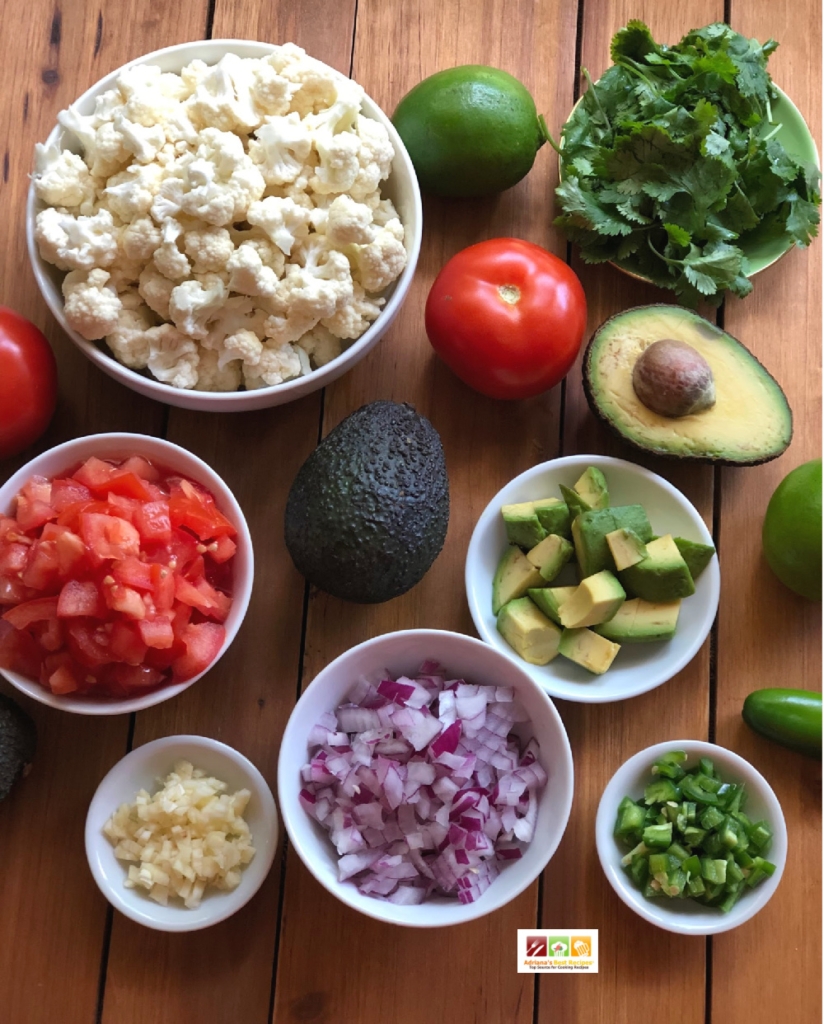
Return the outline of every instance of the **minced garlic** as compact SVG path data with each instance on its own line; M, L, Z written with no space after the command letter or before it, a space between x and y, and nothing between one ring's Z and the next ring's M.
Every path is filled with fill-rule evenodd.
M179 896L187 908L197 908L208 885L221 890L232 890L240 883L242 867L251 861L255 853L249 828L242 816L251 795L246 788L230 795L224 782L206 775L187 761L180 761L164 781L163 788L153 795L144 790L137 793L134 804L123 804L104 825L103 832L115 847L115 856L120 860L133 862L124 883L127 888L144 888L150 897L165 906L170 897Z

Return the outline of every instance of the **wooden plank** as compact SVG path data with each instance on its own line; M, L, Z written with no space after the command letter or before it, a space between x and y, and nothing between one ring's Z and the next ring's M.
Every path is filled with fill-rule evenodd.
M464 597L463 566L469 535L483 507L508 478L557 453L560 396L557 392L529 402L497 403L470 392L432 354L422 325L424 300L437 271L454 252L473 242L500 234L524 237L564 253L566 245L551 231L547 200L554 182L556 160L546 146L526 180L500 197L476 202L426 202L424 243L416 279L400 317L377 350L327 391L324 432L361 404L383 397L409 402L432 421L443 439L451 485L451 521L445 549L423 582L403 597L381 606L350 606L318 592L311 595L303 680L308 683L330 659L365 638L397 629L426 626L474 632ZM532 1016L532 980L513 971L516 929L536 921L536 886L502 911L458 930L427 932L425 961L421 957L421 935L363 919L327 895L290 852L274 1020L280 1022L304 1020L406 1022L420 1017L422 1007L437 1006L438 1015L460 1023L498 1021L525 1024ZM469 0L426 0L390 5L374 0L361 0L358 9L354 77L389 112L414 83L442 68L468 62L487 63L509 70L526 84L552 123L571 105L575 28L575 6L494 0L484 5L483 16ZM320 921L323 929L323 971L305 951L314 947Z
M769 906L746 925L713 939L712 1020L739 1019L761 1024L775 1019L790 1006L797 1021L821 1020L821 873L809 867L819 862L821 850L820 765L762 739L747 729L740 717L742 703L749 691L774 685L821 690L821 605L797 597L779 583L766 565L761 552L761 526L769 496L787 471L821 453L821 240L807 251L795 250L756 279L753 293L746 299L727 302L725 326L757 355L783 386L794 413L795 433L791 447L780 459L752 470L724 470L721 487L722 602L718 634L717 741L746 757L766 776L781 802L789 833L789 856L783 881ZM731 25L748 37L778 39L780 46L768 64L776 83L790 95L811 127L821 151L821 4L815 1L798 5L784 0L732 0Z
M87 868L83 839L86 808L100 779L125 751L129 718L93 719L60 713L25 701L39 726L39 751L34 771L16 793L0 807L4 868L0 882L0 999L4 1019L20 1024L57 1020L69 1024L94 1019L107 907ZM191 7L187 17L160 12L144 24L138 2L75 2L65 9L45 0L34 0L0 22L0 38L5 58L0 74L0 121L13 129L6 135L1 191L7 238L0 261L1 300L43 327L57 354L60 382L59 410L49 431L33 449L0 465L2 479L37 452L76 435L114 430L160 433L163 421L163 408L133 394L93 368L57 327L40 296L28 266L25 241L25 201L35 142L46 138L59 111L104 74L142 52L159 47L205 24L206 2ZM133 26L128 37L116 30L119 22Z
M215 736L251 757L275 790L279 738L296 697L305 585L294 569L283 544L283 506L292 480L317 440L321 405L319 393L280 408L246 414L212 415L172 409L166 437L199 454L221 474L233 490L247 517L255 545L256 583L247 618L230 651L206 678L177 700L137 715L135 745L163 735L190 732ZM278 918L280 863L278 858L261 893L235 917L207 931L182 937L154 934L118 916L113 929L106 993L104 1021L116 1024L153 1020L159 1024L198 1019L263 1021L268 1017ZM249 37L275 42L293 41L348 74L354 22L354 0L337 5L334 11L319 3L270 7L251 2L217 3L213 38Z
M575 761L576 793L566 837L544 875L543 926L556 929L599 928L601 972L584 983L574 976L540 977L538 1022L586 1022L600 1018L622 1024L656 1014L664 1004L669 1015L683 1024L697 1024L704 1019L705 943L672 935L646 924L621 903L604 878L594 845L594 818L605 784L620 764L640 749L668 738L706 737L709 705L709 641L687 667L665 685L641 697L604 706L559 702L570 737ZM649 0L607 0L597 4L584 3L581 61L595 80L609 64L609 45L612 35L633 17L646 21L656 39L675 44L688 29L723 18L723 4L714 0L691 0L674 6ZM591 452L608 454L647 466L680 487L712 528L713 471L705 467L681 467L673 462L645 456L623 445L602 427L590 412L581 387L580 362L567 378L563 446L564 454ZM611 267L587 267L576 257L573 261L585 287L589 306L589 333L610 316L626 308L653 302L673 302L673 295L629 279ZM677 964L677 970L649 971L652 964Z

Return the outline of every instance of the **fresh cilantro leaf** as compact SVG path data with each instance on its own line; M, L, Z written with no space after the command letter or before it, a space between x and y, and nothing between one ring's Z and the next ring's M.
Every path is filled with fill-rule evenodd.
M581 186L577 178L571 177L561 182L555 193L561 201L565 214L559 221L594 230L606 236L626 235L631 233L632 226L600 204L596 196Z
M624 29L619 30L613 38L611 43L610 54L613 62L617 63L624 57L638 61L642 60L650 54L660 54L660 47L655 42L648 27L641 20L631 20Z
M789 235L802 247L808 246L813 238L818 234L818 225L820 221L819 211L817 205L806 200L794 193L788 201L789 209L786 220L786 229Z
M663 225L670 240L677 245L686 247L690 245L691 241L691 234L678 225L665 223Z

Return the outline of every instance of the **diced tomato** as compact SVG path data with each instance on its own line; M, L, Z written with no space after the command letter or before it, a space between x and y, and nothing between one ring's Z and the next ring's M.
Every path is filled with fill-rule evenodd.
M66 579L72 574L80 572L91 565L87 555L87 550L81 538L75 533L66 528L60 528L61 532L55 539L55 547L58 565L58 571L61 578Z
M26 532L33 531L47 522L57 518L57 512L48 504L37 499L30 499L21 494L17 496L16 517L20 529Z
M43 650L50 652L57 652L63 647L65 640L63 625L57 617L34 623L29 628L30 633Z
M181 573L186 579L192 582L205 576L205 562L202 555L198 555Z
M88 488L72 478L59 478L52 481L51 498L50 503L57 513L61 513L72 504L92 501L92 495Z
M0 544L9 541L16 541L20 539L21 533L17 519L6 516L0 516Z
M57 613L58 618L88 617L101 619L105 617L105 603L96 584L92 581L68 580L64 585L58 598Z
M107 483L116 472L115 467L110 463L92 456L75 471L72 475L75 480L81 483L94 493L105 493Z
M209 540L222 536L234 536L236 531L233 525L217 508L213 497L205 490L185 479L172 481L169 502L172 526L183 526L190 530L202 541Z
M145 562L131 555L129 558L112 563L111 574L118 583L144 591L152 591L155 586L155 580L153 572L153 563Z
M110 635L110 651L115 660L132 665L139 665L144 661L147 651L147 646L138 630L134 625L122 620L114 620Z
M170 616L160 615L153 618L145 618L137 623L140 635L145 645L152 648L164 650L172 647L175 639Z
M79 683L75 675L67 663L57 668L48 678L48 684L52 692L59 695L75 692L79 689Z
M26 629L34 623L56 618L58 597L46 597L31 600L11 608L3 614L3 618L7 621L16 629L21 630Z
M129 556L138 556L140 549L140 537L134 526L117 516L110 516L84 511L80 516L80 534L88 549L93 562L98 565L108 559L123 559Z
M26 631L16 629L8 622L0 618L0 667L33 679L38 679L43 656L41 651L36 642Z
M31 546L15 542L8 542L0 545L0 574L7 576L19 576L26 567Z
M167 567L158 563L151 563L151 569L153 584L153 595L154 605L157 612L167 612L172 610L175 598L175 577L173 571Z
M225 630L223 626L212 623L190 623L182 631L181 638L186 648L186 653L176 659L172 665L173 676L176 681L183 681L201 673L213 662L219 653L225 640Z
M38 540L29 550L26 566L23 572L21 579L24 585L41 591L52 591L59 588L59 566L55 540Z
M171 538L171 523L168 504L166 500L149 502L138 506L133 521L144 541L150 541L168 542Z
M161 477L160 471L153 466L145 459L139 456L132 456L125 460L120 468L122 472L131 472L145 481L149 481L155 483L159 481Z
M144 480L133 472L119 471L110 478L107 484L107 493L134 499L144 502L151 500L152 494Z
M147 665L133 666L121 663L108 665L101 673L101 685L107 695L114 697L126 697L137 693L141 693L158 686L165 680L164 674L160 671Z
M30 502L38 501L48 505L51 504L52 488L52 482L43 476L35 475L28 480L21 490L21 494L26 497Z
M141 508L141 502L131 497L125 497L112 492L107 495L107 504L109 508L108 514L116 515L135 525L135 519L138 509Z
M224 563L234 556L237 546L235 542L229 536L222 536L209 545L209 553L214 562L220 564Z
M175 595L177 600L197 609L206 616L221 622L225 621L232 603L231 598L217 591L202 576L193 584L179 575L175 581Z
M138 591L130 587L115 583L108 583L104 579L103 593L107 606L112 610L123 614L132 619L138 620L144 618L146 614L146 607Z
M111 662L114 660L110 650L108 624L103 625L82 620L67 624L69 650L83 666L92 669Z
M0 575L0 606L13 605L27 601L37 596L37 592L24 586L19 578Z

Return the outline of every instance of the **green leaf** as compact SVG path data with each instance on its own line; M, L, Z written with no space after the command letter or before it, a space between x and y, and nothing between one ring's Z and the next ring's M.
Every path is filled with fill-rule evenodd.
M670 240L677 245L685 247L689 246L691 242L691 235L684 229L678 225L665 223L663 225Z
M623 219L601 205L595 195L581 187L577 178L571 177L561 183L555 191L566 217L561 220L562 225L568 223L581 227L589 228L602 234L610 236L631 234L632 226Z
M789 211L786 221L786 230L799 246L806 247L818 233L818 225L820 221L820 215L817 205L806 200L795 194L789 201Z
M717 288L715 279L711 276L696 269L692 266L686 266L685 273L687 280L703 295L713 295Z
M637 61L641 61L650 53L660 54L660 47L655 42L648 27L641 20L630 20L626 27L618 31L612 39L610 50L610 55L613 62L617 63L624 57Z

